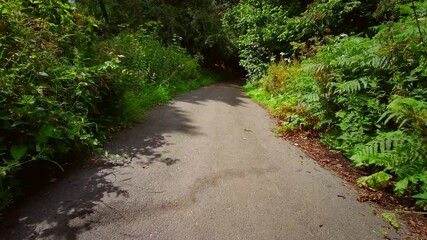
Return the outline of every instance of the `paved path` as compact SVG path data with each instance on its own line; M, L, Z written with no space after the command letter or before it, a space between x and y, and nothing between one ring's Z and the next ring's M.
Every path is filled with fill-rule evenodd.
M380 217L373 215L371 205L357 202L355 190L343 185L340 179L328 171L321 168L293 145L274 136L272 132L274 126L266 111L246 97L236 85L220 83L179 96L176 100L149 113L144 123L117 135L108 147L112 152L129 155L128 159L104 160L94 160L83 169L52 185L49 192L35 198L27 205L18 210L6 221L2 220L3 229L0 237L4 239L161 239L181 240L194 239L335 239L383 239L383 230L400 239Z

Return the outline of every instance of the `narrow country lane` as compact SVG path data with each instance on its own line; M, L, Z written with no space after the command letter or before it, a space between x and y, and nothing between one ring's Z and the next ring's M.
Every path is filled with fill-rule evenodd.
M403 238L378 216L374 215L372 205L356 202L357 195L355 190L343 184L339 178L320 167L295 146L273 135L274 125L266 111L246 97L238 85L218 83L180 96L169 104L158 108L150 112L143 123L118 134L107 147L111 152L128 155L123 159L93 159L81 169L52 185L49 192L33 198L26 204L2 221L1 239L169 239L173 240L202 239L335 239L383 239L385 230L393 240Z

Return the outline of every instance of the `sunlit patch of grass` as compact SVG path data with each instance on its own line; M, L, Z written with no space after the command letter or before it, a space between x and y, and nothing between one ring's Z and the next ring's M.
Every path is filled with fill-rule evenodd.
M137 91L130 91L125 94L121 103L123 114L118 122L120 126L129 126L134 122L142 120L146 112L152 109L152 108L168 102L180 93L186 92L214 83L218 80L219 76L214 73L205 71L198 78L186 81L182 80L160 85L148 85Z

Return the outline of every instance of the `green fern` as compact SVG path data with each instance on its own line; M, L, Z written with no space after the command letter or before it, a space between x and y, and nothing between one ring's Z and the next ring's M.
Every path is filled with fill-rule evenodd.
M327 87L335 94L342 94L346 93L353 94L358 92L364 89L366 89L371 85L368 78L366 77L356 79L352 80L343 82L328 82Z
M379 122L385 119L384 123L387 124L390 120L394 119L394 121L398 124L400 128L406 125L417 128L420 132L425 132L427 123L427 102L419 101L413 98L398 97L390 103L387 108L387 111L380 117Z
M404 132L400 131L393 131L395 132L390 132L379 134L375 139L364 145L359 146L354 153L350 158L350 159L354 161L354 166L367 166L374 165L383 166L387 169L393 168L395 164L393 162L393 156L400 154L400 150L404 148L405 144L407 141L407 136Z
M411 135L401 131L396 131L392 132L384 133L379 134L377 138L365 145L359 146L351 158L354 162L354 166L373 166L380 167L384 171L389 172L395 176L396 181L394 187L395 192L400 195L407 191L412 194L426 194L427 190L427 141L416 134ZM427 207L424 200L417 200L418 205L424 208ZM361 182L367 182L363 180L370 179L365 177L358 180Z
M318 74L319 74L325 71L329 68L329 64L325 64L324 62L315 62L317 63L312 62L308 63L307 62L303 65L302 66L302 70L308 72L312 72Z

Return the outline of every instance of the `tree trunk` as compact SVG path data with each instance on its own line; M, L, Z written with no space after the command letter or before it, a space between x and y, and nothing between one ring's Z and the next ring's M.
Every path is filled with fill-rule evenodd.
M105 20L107 24L109 24L109 20L108 13L107 13L104 0L98 0L99 6L101 10L103 17Z

